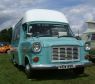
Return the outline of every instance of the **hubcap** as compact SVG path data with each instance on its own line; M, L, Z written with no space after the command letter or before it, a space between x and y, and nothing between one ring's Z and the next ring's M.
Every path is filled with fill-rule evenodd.
M26 72L30 73L30 65L28 63L25 68Z

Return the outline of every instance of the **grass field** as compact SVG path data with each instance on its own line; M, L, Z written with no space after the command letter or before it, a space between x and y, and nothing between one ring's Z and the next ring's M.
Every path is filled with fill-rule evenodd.
M0 84L95 84L95 67L94 65L86 68L85 71L85 73L79 76L76 76L71 73L67 74L69 73L45 73L41 74L40 72L40 75L39 72L37 76L32 78L31 80L27 79L27 78L24 72L22 71L21 71L12 64L9 59L10 59L10 55L4 54L0 54Z

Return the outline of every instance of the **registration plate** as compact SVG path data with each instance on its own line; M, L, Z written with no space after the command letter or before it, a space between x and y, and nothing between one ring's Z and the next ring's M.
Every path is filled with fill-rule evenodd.
M58 69L66 69L75 68L75 65L62 65L58 66Z

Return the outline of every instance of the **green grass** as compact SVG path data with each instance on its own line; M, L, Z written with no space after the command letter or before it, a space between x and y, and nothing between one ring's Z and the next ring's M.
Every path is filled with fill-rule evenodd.
M21 71L12 64L9 59L10 57L10 55L4 54L0 54L0 84L95 84L95 67L94 65L89 67L85 68L85 73L79 76L75 76L71 73L68 74L64 73L48 73L50 72L46 73L40 74L38 72L38 75L33 77L31 80L27 79L27 78L24 72L22 71Z

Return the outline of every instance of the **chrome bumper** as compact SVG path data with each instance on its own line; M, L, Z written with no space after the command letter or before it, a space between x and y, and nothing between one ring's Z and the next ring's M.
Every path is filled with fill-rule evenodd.
M43 70L52 69L50 70L55 69L70 69L74 68L87 66L91 64L83 64L85 65L81 64L67 64L53 65L44 65L40 64L42 65L31 65L31 69L38 70L42 69ZM60 66L65 66L63 68ZM71 65L72 65L74 66L72 67Z

